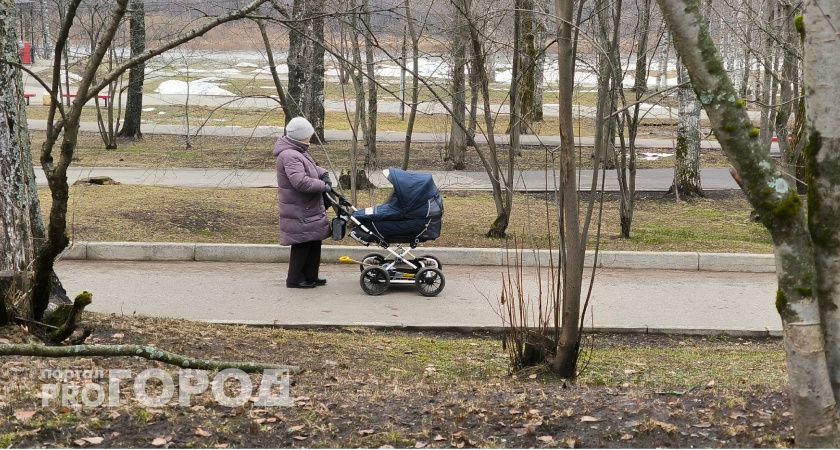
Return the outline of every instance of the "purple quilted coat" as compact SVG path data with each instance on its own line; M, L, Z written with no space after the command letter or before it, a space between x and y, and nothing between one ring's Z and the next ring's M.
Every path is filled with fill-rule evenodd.
M276 158L277 179L279 196L280 245L289 245L326 239L330 235L327 216L322 197L326 184L318 178L327 171L316 165L308 151L309 145L286 137L281 137L274 146L273 154Z

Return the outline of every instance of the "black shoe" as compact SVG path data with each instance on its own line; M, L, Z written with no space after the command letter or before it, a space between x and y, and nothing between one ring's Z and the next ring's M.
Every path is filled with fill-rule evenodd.
M305 282L309 283L313 283L317 286L323 286L327 284L327 280L322 278L317 278L314 280L308 280Z
M304 282L296 283L286 283L287 288L301 288L305 289L310 288L315 288L317 283L308 281L302 281Z

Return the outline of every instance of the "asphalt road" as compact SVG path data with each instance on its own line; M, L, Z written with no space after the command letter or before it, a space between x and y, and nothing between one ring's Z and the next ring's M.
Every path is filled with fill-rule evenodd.
M174 262L170 263L63 261L58 264L57 271L70 295L89 289L94 295L91 311L129 315L135 314L196 320L256 324L307 325L362 325L460 327L496 327L502 324L497 307L504 267L449 266L443 261L446 284L444 291L436 298L421 297L412 286L394 287L383 296L371 297L361 292L357 265L323 264L321 274L329 280L329 285L309 290L285 288L286 264L265 264ZM744 331L779 331L782 323L774 308L775 274L662 271L597 270L587 325L606 328ZM523 290L535 297L538 286L533 268L527 270Z

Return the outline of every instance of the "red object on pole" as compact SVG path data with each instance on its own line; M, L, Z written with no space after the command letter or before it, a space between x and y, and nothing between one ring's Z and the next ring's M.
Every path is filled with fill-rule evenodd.
M32 64L32 60L31 43L23 41L21 46L19 44L19 55L21 64L30 65Z

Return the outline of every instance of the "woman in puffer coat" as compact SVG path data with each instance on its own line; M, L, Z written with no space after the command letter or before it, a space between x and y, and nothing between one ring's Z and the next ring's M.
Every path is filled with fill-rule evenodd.
M312 288L326 284L326 280L318 277L322 240L329 236L329 225L322 195L331 189L327 170L317 166L308 150L310 140L315 130L308 120L302 117L295 117L286 125L286 136L281 137L276 143L273 152L276 162L279 203L280 244L291 246L288 274L286 284L287 288Z

